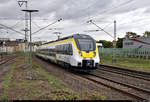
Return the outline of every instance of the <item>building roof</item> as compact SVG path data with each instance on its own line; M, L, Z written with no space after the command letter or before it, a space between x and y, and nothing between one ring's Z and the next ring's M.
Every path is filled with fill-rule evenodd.
M4 43L4 46L18 46L19 42L17 41L8 41Z

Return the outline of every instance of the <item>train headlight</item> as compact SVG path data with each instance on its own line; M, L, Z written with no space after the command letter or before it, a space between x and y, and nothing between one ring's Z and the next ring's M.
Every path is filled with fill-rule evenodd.
M93 56L96 56L96 52L95 53L94 51Z
M79 52L80 56L82 56L82 52L80 50Z

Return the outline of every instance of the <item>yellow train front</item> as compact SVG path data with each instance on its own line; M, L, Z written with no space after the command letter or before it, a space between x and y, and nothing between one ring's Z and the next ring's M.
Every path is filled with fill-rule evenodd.
M48 59L53 62L60 65L64 66L66 68L81 71L88 71L95 70L98 66L100 61L98 51L95 40L90 36L89 35L81 34L74 34L74 35L62 38L58 40L49 42L42 45L38 48L37 52L37 56L41 57L45 59Z

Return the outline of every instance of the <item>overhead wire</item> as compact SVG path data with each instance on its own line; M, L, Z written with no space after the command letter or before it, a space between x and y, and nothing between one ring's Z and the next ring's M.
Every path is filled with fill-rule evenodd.
M49 24L46 26L42 28L41 28L38 30L32 33L33 36L36 32L37 33L42 30L58 22L59 21L61 20L58 20L54 22Z
M3 24L0 24L2 26L13 31L22 35L24 35L24 34L14 29Z
M120 6L124 6L124 4L126 4L132 1L131 0L128 0L128 1L121 3L120 5L117 5L117 6L113 7L111 9L107 9L105 11L102 11L105 12L105 13L108 12L108 10L112 10L112 9L115 9L118 8L118 6L120 7ZM88 11L90 7L92 7L97 1L93 3L89 6L81 10L84 10L88 8ZM107 27L111 24L106 25L103 29ZM88 16L89 16L89 12L88 12ZM78 25L74 25L74 26L78 26ZM133 1L133 0L132 0ZM93 18L93 17L92 17Z
M118 5L114 7L113 7L110 9L105 10L100 13L103 13L109 12L115 9L121 7L119 6L124 6L125 4L129 4L128 3L133 1L134 0L130 1L130 0L123 3L121 3L118 7ZM103 28L100 27L96 24L92 22L93 24L106 33L113 38L113 36L104 30L105 28L112 24L112 23L107 25ZM90 19L92 20L92 19L97 17L94 16ZM104 17L104 19L105 19L105 18Z
M16 27L19 23L23 21L25 19L22 19L17 22L12 26L10 27L12 28Z
M121 4L117 5L109 9L106 9L106 10L102 11L100 13L106 13L106 12L109 12L115 9L120 8L121 6L125 6L126 4L133 2L134 0L129 0L122 3ZM97 15L93 16L91 19L94 19ZM98 14L99 15L99 14Z
M32 20L31 22L36 26L36 27L41 28L39 25Z
M38 31L31 33L33 34L37 33L42 30L48 27L48 26L41 28L40 27L36 24L34 24L36 23L32 21L33 24L35 25L39 28L40 28ZM91 4L91 5L84 9L90 8L90 6L92 7L97 1L95 3ZM51 25L50 23L49 27ZM123 4L122 3L122 5L123 5ZM104 11L103 10L103 12L104 12ZM93 17L92 16L92 18L93 18ZM76 26L76 25L75 24L75 26ZM107 28L107 25L106 26ZM108 26L109 26L109 25L108 24ZM105 27L104 26L104 28L105 28Z
M113 24L112 22L103 27L104 30L106 28Z

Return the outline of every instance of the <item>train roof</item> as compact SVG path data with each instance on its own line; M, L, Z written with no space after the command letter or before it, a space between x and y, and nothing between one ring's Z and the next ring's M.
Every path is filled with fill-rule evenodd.
M88 35L84 34L75 34L65 37L62 38L58 40L52 41L42 44L43 45L54 42L64 40L70 38L76 38L74 39L79 38L88 38L92 39L92 37Z

